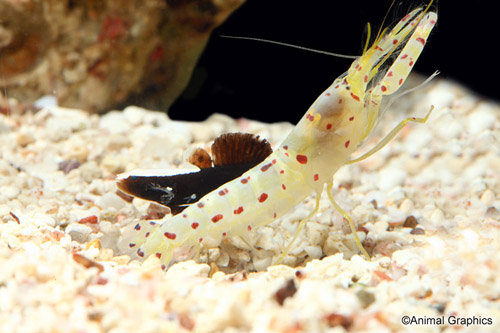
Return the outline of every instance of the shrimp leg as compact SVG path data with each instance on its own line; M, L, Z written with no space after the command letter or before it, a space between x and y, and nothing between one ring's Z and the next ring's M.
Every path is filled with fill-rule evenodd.
M328 197L330 201L335 208L343 217L347 219L356 244L358 248L363 254L367 260L370 260L370 256L364 248L357 234L356 227L352 219L349 214L342 209L335 201L332 195L333 181L327 185L327 191Z
M295 232L293 237L286 248L274 264L278 264L282 262L283 259L287 256L289 252L291 247L297 238L299 234L305 225L305 223L317 213L319 209L319 206L322 192L318 192L320 193L317 193L316 198L315 207L313 211L303 219L300 222L299 226Z
M434 106L432 106L426 116L422 118L410 117L403 120L394 128L378 143L374 147L364 154L354 159L348 160L347 164L352 164L363 160L369 157L383 148L410 122L425 123L434 109Z

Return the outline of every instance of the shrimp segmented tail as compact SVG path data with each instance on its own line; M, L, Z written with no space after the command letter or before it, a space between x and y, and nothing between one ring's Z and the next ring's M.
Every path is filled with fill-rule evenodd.
M140 257L155 255L161 260L164 267L168 267L177 256L176 249L187 249L191 254L197 252L200 242L207 238L219 241L229 233L244 237L253 227L269 224L295 207L312 192L316 192L318 206L320 196L326 185L331 202L348 220L357 246L366 255L351 219L334 201L331 192L334 175L340 167L349 163L351 155L372 130L379 114L382 97L396 92L408 76L421 52L431 31L437 20L437 14L429 10L430 5L425 8L417 8L407 15L388 32L384 30L352 65L347 72L339 77L320 95L277 149L263 161L237 178L220 186L187 208L181 214L166 217L159 223L144 221L133 226L133 233L126 243ZM356 160L365 158L382 147L409 121L425 122L427 118L410 118L403 121L371 151ZM298 229L302 228L306 221L302 221Z

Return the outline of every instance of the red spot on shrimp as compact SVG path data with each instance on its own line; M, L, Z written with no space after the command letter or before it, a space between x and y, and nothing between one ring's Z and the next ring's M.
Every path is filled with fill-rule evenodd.
M203 240L203 238L200 238L199 240L200 244Z
M373 49L380 51L384 51L383 50L381 47L377 46Z
M401 85L403 83L403 79L401 78L399 81L399 85Z
M200 202L196 205L200 208L203 208L204 207L204 203L202 202Z
M387 75L388 77L392 77L393 74L391 70Z
M286 145L282 147L284 148L282 149L288 150L288 146Z
M140 257L144 257L144 252L139 249L137 251L137 255Z
M425 40L425 39L421 37L417 37L419 38L416 38L416 41L420 42L421 44L425 46L426 41Z
M332 128L332 124L330 123L329 122L326 126L326 129L329 130Z
M157 258L161 259L162 254L158 252L155 254Z
M223 232L222 235L224 237L228 234L225 232Z
M353 121L354 120L354 116L351 116L349 119L349 121Z
M328 93L325 93L325 96L330 96L332 94Z
M307 156L303 155L297 155L296 157L297 161L301 164L307 164Z
M314 122L314 116L308 113L307 115L306 113L306 119L307 119L312 122L313 120Z
M368 77L366 74L364 77L364 82L366 83L368 79Z
M249 224L248 226L248 231L251 231L252 229L252 228Z
M161 269L164 270L166 269L166 267L163 263L163 265L161 265Z
M398 43L398 40L396 39L394 39L393 42L394 45Z
M146 232L145 236L146 238L150 236L150 232Z
M187 214L184 213L182 216L183 218L187 218L188 217Z
M268 194L264 193L263 193L258 197L258 201L262 203L263 202L267 200L268 196Z
M134 228L135 230L140 231L141 229L141 228L140 224L136 224L136 226Z
M382 92L388 91L387 90L386 86L382 86L381 88Z
M214 223L216 223L223 218L223 215L222 214L218 214L216 215L213 217L212 217L211 221Z
M356 100L356 101L360 101L359 97L351 92L351 94L352 98Z
M192 229L197 229L199 227L199 223L195 222L191 224Z
M284 170L280 170L280 174L284 174Z
M223 196L229 192L230 191L226 188L225 188L217 193L221 196Z
M238 208L234 210L234 214L237 215L241 214L244 210L242 206L239 206Z
M129 243L129 247L132 248L136 246L136 244L134 243Z
M412 120L416 120L416 118L414 117L412 117Z
M167 238L171 240L175 240L176 238L176 234L174 233L165 232L164 235Z
M409 56L407 54L403 54L405 55L402 55L401 59L405 59Z
M282 184L282 189L285 190L286 190L286 188L285 184Z
M247 184L248 183L248 179L247 178L243 178L239 181L243 184Z
M264 172L268 170L272 165L273 164L269 163L267 164L262 167L261 166L261 171Z
M278 217L277 216L276 212L274 212L273 217L274 218Z
M285 156L289 157L289 154L285 152Z
M314 181L318 181L319 179L319 174L315 174L313 178L314 178Z
M341 104L342 103L342 99L340 98L339 97L338 104Z
M345 148L348 148L350 143L350 140L347 140L345 143Z
M274 159L270 162L273 164L276 164L276 159Z
M413 66L414 63L412 59L410 58L409 66Z

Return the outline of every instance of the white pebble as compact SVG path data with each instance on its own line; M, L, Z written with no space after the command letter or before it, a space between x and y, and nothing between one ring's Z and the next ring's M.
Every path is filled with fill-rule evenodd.
M50 226L54 227L56 226L56 222L54 218L48 215L41 213L34 213L32 219L34 220L34 224L39 227L42 226Z
M492 129L493 125L497 122L497 117L494 111L495 107L487 103L481 103L474 112L469 115L467 121L468 129L471 135L476 135L483 131L488 129Z
M322 248L319 246L306 246L305 245L304 250L308 255L311 259L320 259L323 254Z
M392 189L386 194L388 195L388 199L394 203L399 202L405 199L406 194L405 193L402 189L401 187L396 187Z
M449 83L445 81L439 81L433 89L428 93L426 97L428 102L435 106L435 109L438 110L445 107L450 107L452 103L457 97Z
M437 253L442 253L445 247L445 242L440 238L436 236L430 236L432 237L428 237L426 240L432 247Z
M441 224L444 220L444 214L441 210L436 208L433 211L430 215L429 219L435 223L437 224Z
M402 186L404 182L407 177L407 173L404 169L400 168L384 168L380 173L380 177L376 184L378 188L383 191L387 191L397 186ZM385 205L385 200L384 203Z
M46 95L41 97L40 98L33 102L33 104L36 108L40 108L41 110L42 108L57 107L58 105L58 101L56 96L50 95Z
M307 234L308 238L308 243L316 245L322 243L325 238L326 240L326 236L328 232L328 226L313 222L308 222L306 225Z
M80 243L83 243L87 241L91 232L92 232L92 228L86 225L77 223L70 223L66 228L66 233L70 235L72 239Z
M129 123L125 121L123 114L119 111L111 111L101 117L100 120L99 127L107 130L111 133L127 133L131 131L131 127Z
M495 196L494 192L489 189L486 189L481 196L480 199L483 203L489 206L493 205L493 204L495 200Z
M124 117L131 125L136 126L142 123L145 116L145 114L148 112L144 109L136 106L130 106L125 108L122 112Z
M384 207L386 206L387 196L385 192L381 191L371 191L365 195L363 199L363 203L367 204L371 203L376 202L376 207L379 208Z
M405 147L408 153L412 155L416 155L420 153L425 147L430 145L434 137L430 129L425 126L421 126L419 127L413 127L411 131L406 138L404 142Z
M19 195L20 191L17 187L11 186L4 186L0 187L0 195L4 196L5 197L9 200L11 200L15 198Z
M216 247L217 248L212 248L208 250L208 258L210 262L215 261L219 259L221 252L220 253L220 248Z
M383 234L386 232L389 225L388 226L388 222L383 221L379 221L374 223L374 233L377 234Z
M221 254L219 258L217 259L216 264L220 267L227 267L229 263L230 259L230 258L227 252L221 252Z
M105 194L101 197L97 199L96 204L102 208L103 209L107 209L111 208L116 210L117 211L124 207L126 204L124 200L114 193L110 192Z
M403 200L399 207L399 210L408 215L413 212L414 208L414 204L413 201L407 198Z
M467 250L473 251L477 249L478 244L479 240L479 237L477 233L469 229L464 230L460 231L465 241L465 244L467 244Z
M261 258L255 257L253 258L253 262L254 268L258 271L264 271L271 265L272 261L272 257L263 257Z
M119 226L116 224L107 221L103 221L99 223L99 228L103 235L99 239L102 247L111 249L118 252L118 245L117 243L120 236L121 235Z
M391 222L402 222L406 219L407 215L408 214L406 214L393 206L389 206L388 208L389 218Z

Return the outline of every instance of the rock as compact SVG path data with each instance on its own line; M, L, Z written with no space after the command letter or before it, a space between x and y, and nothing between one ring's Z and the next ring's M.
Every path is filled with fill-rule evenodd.
M70 223L66 228L66 233L70 235L72 239L80 243L84 243L87 242L92 231L92 228L86 225L77 223Z
M57 105L79 108L91 111L103 111L119 103L132 104L149 99L151 108L166 110L185 88L197 61L212 31L226 19L244 0L163 1L153 0L122 2L107 0L95 2L79 1L49 1L28 0L22 1L0 1L0 16L3 20L0 29L0 46L2 63L8 65L0 67L0 76L2 80L2 88L25 103L34 102L36 107L45 107ZM151 95L145 98L136 98L140 94ZM130 103L124 101L130 97Z

